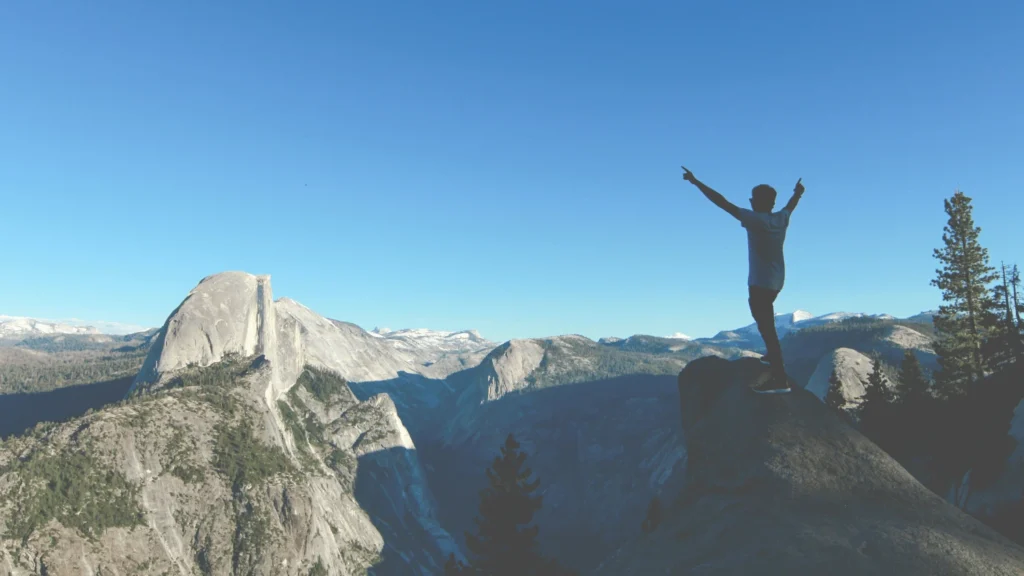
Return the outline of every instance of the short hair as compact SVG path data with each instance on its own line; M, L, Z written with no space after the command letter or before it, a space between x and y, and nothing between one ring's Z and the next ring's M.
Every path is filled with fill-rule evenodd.
M777 195L776 190L767 184L761 184L752 188L752 199L756 202L774 203Z

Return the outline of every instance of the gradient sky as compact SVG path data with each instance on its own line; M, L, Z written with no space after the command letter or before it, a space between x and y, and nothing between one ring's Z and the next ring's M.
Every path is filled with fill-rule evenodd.
M202 277L227 269L272 274L275 297L288 296L327 316L370 327L476 328L492 340L574 333L592 337L683 332L696 337L747 324L745 230L681 179L680 163L742 207L756 183L773 184L784 204L799 176L808 188L787 234L787 281L776 310L884 312L904 316L938 306L932 250L941 244L944 200L958 187L974 199L974 216L993 261L1024 261L1024 65L1024 4L1018 1L792 2L376 2L5 2L0 7L0 213L5 247L0 265L0 314L104 320L158 326Z

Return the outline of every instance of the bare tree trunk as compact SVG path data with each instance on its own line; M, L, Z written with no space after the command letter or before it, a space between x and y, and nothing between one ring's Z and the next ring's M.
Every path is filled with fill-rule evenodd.
M1013 326L1013 311L1011 307L1009 293L1009 288L1007 282L1006 267L1001 261L1001 269L1004 299L1005 303L1007 324L1011 327Z
M1014 308L1011 304L1010 295L1010 288L1008 284L1006 265L1001 261L1001 269L1004 304L1006 311L1005 328L1006 332L1005 337L1008 341L1005 344L1005 351L1008 355L1005 361L1012 361L1022 352L1020 333L1017 325L1014 320Z
M1018 299L1017 288L1020 284L1020 278L1018 269L1015 263L1012 269L1010 282L1013 292L1013 300L1017 329L1021 329L1020 304Z

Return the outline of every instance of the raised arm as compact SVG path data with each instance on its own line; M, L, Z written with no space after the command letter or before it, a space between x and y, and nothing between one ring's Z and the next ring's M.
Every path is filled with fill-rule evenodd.
M684 171L684 180L690 182L694 185L711 201L716 205L733 216L739 219L739 208L731 203L720 194L695 178L693 174L686 168L682 167Z
M786 210L791 213L797 205L804 192L804 187L801 182L802 178L800 178L797 183L794 189L794 194L784 208Z

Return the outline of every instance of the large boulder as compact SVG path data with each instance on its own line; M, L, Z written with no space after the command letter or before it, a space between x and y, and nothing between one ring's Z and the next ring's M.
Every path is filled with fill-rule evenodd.
M667 507L653 532L638 535L601 565L599 574L915 574L928 575L1021 574L1024 570L1024 550L946 502L918 482L893 459L827 409L813 394L800 388L787 395L763 396L752 393L748 387L766 368L750 358L730 362L719 358L703 358L688 365L678 377L683 425L687 437L688 459L684 490Z

